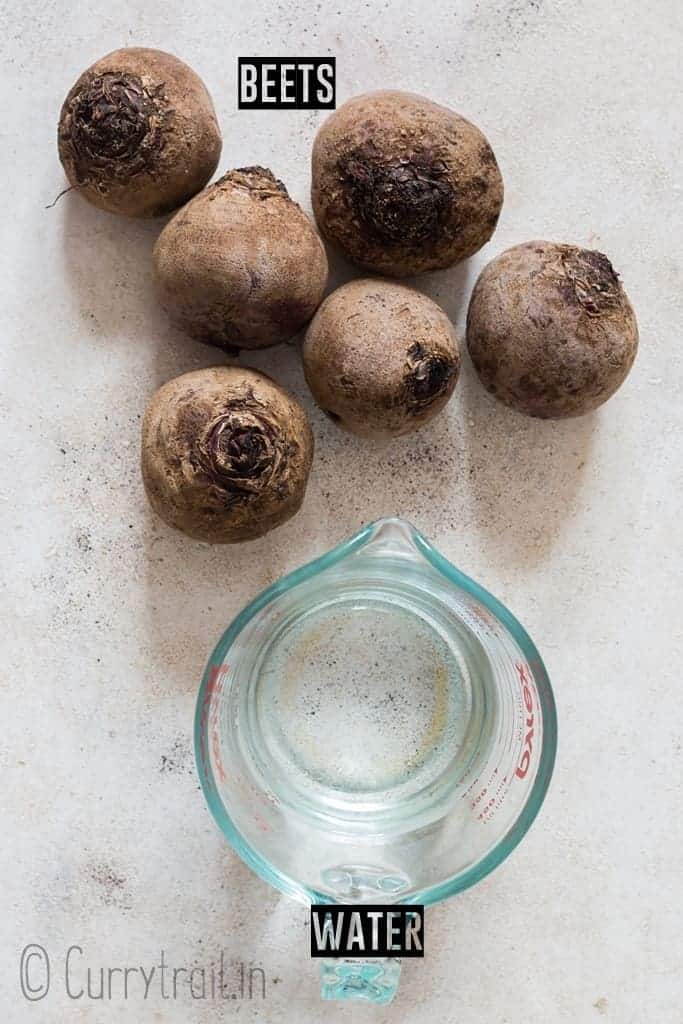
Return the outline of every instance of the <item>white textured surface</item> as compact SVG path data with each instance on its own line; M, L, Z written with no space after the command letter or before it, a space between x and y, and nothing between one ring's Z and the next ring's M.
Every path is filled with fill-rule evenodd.
M680 1021L681 779L680 617L681 497L681 146L675 117L681 86L682 19L678 3L523 0L419 4L160 2L98 5L49 1L39 9L3 3L2 232L0 283L3 289L1 518L3 620L1 998L3 1021L169 1022L351 1020L508 1024ZM290 524L250 546L211 549L171 533L147 511L137 468L139 418L152 389L175 373L223 358L169 329L150 296L150 251L159 225L118 221L70 195L44 209L63 186L54 133L61 99L82 69L106 51L131 43L170 49L197 68L215 97L225 140L221 166L269 164L307 207L310 144L322 114L235 112L237 55L337 55L339 101L374 87L405 87L450 104L484 128L501 163L507 199L495 239L468 265L420 282L463 327L468 293L481 264L512 243L540 236L602 248L614 261L638 313L642 348L632 375L609 405L583 420L552 424L525 420L483 394L467 361L451 408L430 428L390 446L366 445L339 433L313 410L318 452L306 505ZM194 697L206 654L232 615L266 584L383 513L406 514L448 556L510 605L537 640L555 683L561 730L557 772L542 815L513 858L479 886L428 913L428 959L405 964L398 1002L386 1009L320 1005L315 967L307 959L306 913L248 873L223 841L199 794L189 741ZM62 958L72 942L84 949L80 966L154 965L163 947L171 965L209 964L216 952L262 964L268 976L266 1001L194 1002L182 981L177 1001L132 981L129 999L98 1002L66 998ZM18 954L28 942L41 942L53 956L52 987L46 999L32 1008L18 991ZM295 349L284 347L246 361L267 369L308 402Z

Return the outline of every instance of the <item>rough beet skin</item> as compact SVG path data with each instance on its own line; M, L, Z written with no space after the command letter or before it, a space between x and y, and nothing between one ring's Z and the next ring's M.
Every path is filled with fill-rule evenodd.
M635 314L610 260L601 253L570 245L534 240L509 249L486 266L476 284L470 302L467 321L467 342L472 361L485 387L500 400L525 414L543 418L558 418L582 415L594 409L611 397L627 377L637 352L638 332Z
M368 270L399 277L447 267L473 254L492 236L503 202L503 181L491 147L479 129L457 113L414 94L382 90L351 99L325 121L317 135L312 155L312 201L316 220L324 236L340 247L349 260Z
M231 351L264 347L290 339L312 317L322 298L328 275L326 251L311 221L288 194L284 185L267 168L247 167L230 171L187 204L165 227L154 248L154 282L160 302L175 324L199 340Z
M142 48L126 48L107 55L83 72L67 96L61 110L58 133L59 156L71 186L97 207L119 214L146 217L169 213L202 189L214 172L221 152L221 138L211 98L199 77L185 63L162 51Z
M341 427L365 437L392 437L411 432L427 422L443 408L453 392L458 378L460 363L458 344L452 324L439 306L426 296L402 284L374 279L364 279L351 282L333 292L322 304L307 331L302 352L306 380L318 405Z
M313 438L306 414L296 400L262 372L236 366L225 366L191 371L165 384L153 395L145 414L142 431L142 476L150 504L166 523L201 541L228 543L257 538L287 520L298 511L303 500L313 455Z

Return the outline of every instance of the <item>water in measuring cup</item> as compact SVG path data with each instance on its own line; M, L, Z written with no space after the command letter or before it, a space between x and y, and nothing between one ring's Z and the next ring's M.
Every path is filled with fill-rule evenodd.
M262 769L268 774L267 784L278 797L304 813L322 814L339 830L351 821L375 816L389 820L394 812L405 819L442 800L444 786L452 789L466 770L480 742L486 705L485 673L470 639L449 621L447 631L429 609L379 593L358 595L349 593L292 620L273 639L257 669L256 703L257 741Z

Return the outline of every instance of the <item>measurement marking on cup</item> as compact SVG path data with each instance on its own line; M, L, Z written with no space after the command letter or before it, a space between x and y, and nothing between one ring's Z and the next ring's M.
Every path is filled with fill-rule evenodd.
M470 810L476 812L477 820L483 823L491 821L504 802L506 792L514 778L524 779L528 773L533 755L536 724L535 705L536 689L529 667L522 663L516 663L515 668L522 688L515 700L517 723L509 732L501 759L488 778L477 776L464 791L461 797L469 803ZM514 753L515 749L520 750L518 754ZM510 766L508 756L512 762Z
M502 776L495 790L478 814L478 820L484 822L490 821L494 817L495 813L502 804L503 794L508 789L509 779L507 774ZM494 778L498 773L497 767L493 772L492 781L488 788L493 784Z
M217 773L221 782L226 782L226 776L223 766L220 748L220 741L217 728L218 704L216 698L220 696L223 690L226 675L229 669L229 665L212 666L210 677L203 700L202 709L201 756L204 766L208 765L208 751L206 745L206 735L210 736L211 751L215 759Z
M526 711L524 744L522 754L514 775L520 779L524 779L529 769L533 750L534 730L535 719L533 701L531 690L531 680L526 667L522 664L517 662L516 667L522 687L522 692Z

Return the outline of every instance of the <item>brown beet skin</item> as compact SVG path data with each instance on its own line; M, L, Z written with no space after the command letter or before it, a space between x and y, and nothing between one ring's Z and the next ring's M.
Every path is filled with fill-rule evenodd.
M288 340L308 322L321 301L327 280L328 266L324 246L313 225L301 208L290 198L284 185L267 168L247 167L230 171L187 204L162 231L154 250L154 280L158 298L175 324L199 340L229 350L260 348Z
M503 200L503 182L494 154L482 131L460 115L421 96L395 91L381 91L358 96L343 105L324 122L316 137L312 157L312 202L316 220L323 234L343 251L346 257L364 269L396 278L447 267L468 257L488 241L496 227Z
M392 437L412 432L427 422L443 408L452 394L458 378L460 363L458 343L453 327L443 310L424 294L396 282L374 279L362 279L350 282L327 297L308 328L302 351L306 380L318 405L341 427L364 437Z
M96 207L127 216L146 217L164 214L176 209L201 190L215 172L221 150L221 137L212 101L202 81L193 70L176 57L161 51L136 47L113 51L83 72L66 97L61 111L58 132L59 155L70 185Z
M197 539L214 543L229 543L258 538L294 515L302 504L313 455L313 438L306 414L297 401L265 374L238 366L224 366L191 371L166 383L152 396L144 417L142 432L142 477L150 504L166 523Z
M635 314L609 258L600 253L574 246L543 241L533 241L512 247L488 264L482 272L473 291L467 316L467 342L470 355L484 386L501 401L523 413L540 418L560 418L582 415L596 408L612 396L628 375L638 348L638 332Z

